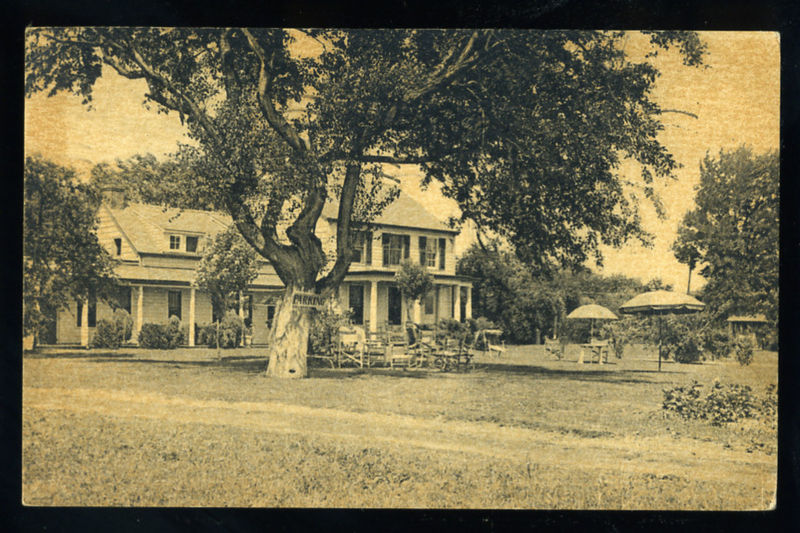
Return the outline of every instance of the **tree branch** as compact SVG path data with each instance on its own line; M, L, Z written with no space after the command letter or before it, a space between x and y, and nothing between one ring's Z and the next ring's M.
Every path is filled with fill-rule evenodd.
M246 37L250 47L259 59L259 77L257 87L258 102L267 121L270 125L287 143L290 147L299 152L307 152L307 146L287 120L276 109L271 100L271 87L272 83L271 74L268 70L266 52L247 28L241 30ZM272 67L272 60L269 60L269 67Z

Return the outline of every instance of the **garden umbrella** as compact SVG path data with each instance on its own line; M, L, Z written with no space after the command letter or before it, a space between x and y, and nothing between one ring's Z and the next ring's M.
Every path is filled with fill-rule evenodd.
M688 294L683 294L670 291L658 290L644 293L637 296L620 306L619 311L625 314L637 314L653 316L662 316L666 314L687 314L702 311L706 305ZM659 342L658 351L659 355L658 366L659 372L661 369L662 339L662 329L663 321L659 321Z
M595 304L588 304L577 308L567 315L567 319L587 319L591 320L591 335L593 338L593 328L595 320L618 320L618 317L608 309L602 306Z

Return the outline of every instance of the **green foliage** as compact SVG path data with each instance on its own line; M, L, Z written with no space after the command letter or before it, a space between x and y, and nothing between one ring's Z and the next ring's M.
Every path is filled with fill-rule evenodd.
M122 342L126 342L132 338L133 328L133 320L129 313L124 309L115 309L113 316L113 322L121 334Z
M636 193L641 191L659 205L651 183L674 174L677 164L658 139L661 114L651 95L658 72L646 54L637 59L626 54L625 32L494 30L321 30L74 27L27 29L25 94L72 92L91 102L93 87L105 66L142 84L146 104L180 115L197 147L183 147L182 153L198 160L191 179L197 193L225 205L252 246L270 260L284 283L327 291L339 284L352 258L350 225L368 224L382 203L381 164L411 162L420 164L427 182L440 181L444 194L458 202L464 220L470 219L508 239L529 264L551 261L581 265L591 254L599 258L600 244L618 245L630 238L648 239L638 217ZM332 195L343 208L335 264L330 272L316 280L328 260L313 232L323 202ZM693 32L646 32L651 51L676 48L687 66L701 64L705 46ZM626 187L617 170L625 158L639 163L642 173L632 187ZM280 244L277 229L284 222L291 228L288 244ZM311 44L316 51L299 54L297 44Z
M395 274L394 281L405 297L408 307L407 311L409 319L411 319L411 311L413 304L426 296L434 287L434 280L433 275L429 273L425 267L417 263L410 261L403 261L399 269Z
M690 265L702 265L700 272L707 281L700 297L719 321L730 315L764 313L775 328L778 319L779 253L779 161L777 151L758 155L745 146L729 151L720 151L717 158L707 155L700 165L700 183L697 189L696 208L686 214L673 247L678 260Z
M212 305L217 316L223 316L230 304L232 297L238 298L238 293L245 290L252 281L257 277L258 269L258 258L252 247L247 244L235 228L231 227L217 234L209 246L205 249L204 254L196 269L196 283L198 287L205 290L211 295Z
M92 293L99 299L109 299L116 288L112 259L100 244L94 232L99 198L89 187L78 182L74 172L37 156L25 158L24 179L23 263L23 333L37 336L46 318L44 310L64 308L69 302Z
M178 154L164 161L160 161L151 154L137 154L126 160L117 159L114 164L100 163L91 169L90 182L97 191L108 184L122 187L127 201L189 209L215 209L221 207L218 195L210 194L197 186L196 174L201 171L198 167L201 163L195 153Z
M725 327L718 326L710 323L703 331L703 350L714 359L727 358L730 354L732 350L732 340Z
M777 412L777 394L775 385L768 386L763 397L759 398L754 394L751 387L747 385L733 384L723 385L719 381L715 381L708 393L703 395L704 386L694 380L690 386L680 386L663 390L664 398L662 406L664 410L675 412L683 418L707 420L713 425L720 425L737 421L747 418L760 418L768 422L774 422Z
M741 366L748 366L752 361L755 348L755 343L752 337L745 335L738 335L733 339L732 348L737 360Z
M685 316L674 316L660 317L655 320L663 322L659 333L659 327L653 327L650 332L650 342L655 344L661 340L664 358L671 358L680 363L692 363L700 361L704 342L702 331L702 318L697 315L687 315Z
M139 336L139 344L142 348L153 349L173 349L185 343L185 335L180 320L176 316L172 316L166 325L150 323L143 324Z
M116 349L131 338L133 326L133 321L128 313L123 309L116 309L112 319L102 319L97 322L95 333L90 344L94 348L109 348Z
M312 316L312 324L309 336L309 343L308 352L312 354L326 354L334 342L340 328L350 325L350 311L343 311L336 306L326 306L321 309L316 310Z
M604 322L599 329L599 338L608 340L615 355L619 359L623 358L625 345L626 346L636 342L642 342L649 337L649 325L644 318L632 316L624 316L619 319L621 320Z
M229 311L224 316L219 325L220 348L234 348L240 345L242 341L245 329L243 320L235 312Z
M94 335L89 346L93 348L109 348L114 349L119 348L122 344L124 331L120 331L116 324L112 320L104 319L100 319L97 323Z

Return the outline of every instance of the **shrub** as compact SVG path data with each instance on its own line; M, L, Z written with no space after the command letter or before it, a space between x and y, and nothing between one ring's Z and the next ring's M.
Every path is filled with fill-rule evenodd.
M309 334L309 340L308 351L312 354L325 354L335 339L340 328L348 325L350 321L350 311L343 311L336 306L329 306L316 310L313 314L311 328Z
M182 328L180 319L176 316L171 316L166 327L166 334L168 338L168 348L173 349L185 343L185 337L184 328Z
M733 350L737 360L741 366L749 365L752 361L755 348L755 343L752 337L744 335L738 335L733 341Z
M196 324L195 329L195 339L196 345L202 346L215 347L216 345L216 324L204 324L202 325Z
M715 359L726 358L730 355L732 348L732 344L731 339L726 329L721 327L707 327L704 331L702 341L704 351L709 354Z
M616 321L605 322L600 326L599 333L600 337L608 339L616 357L621 360L625 346L634 342L640 342L646 337L648 329L644 323L642 318L626 316Z
M703 386L694 380L690 386L681 386L664 390L663 409L674 412L684 418L706 420L715 425L721 425L725 423L735 422L745 418L759 418L769 421L774 420L777 412L777 394L775 385L768 386L764 398L759 398L754 395L751 387L745 385L733 384L724 385L718 382L713 384L708 394L702 395Z
M131 340L133 331L133 320L129 313L124 309L118 308L113 312L113 320L121 336L123 344L124 343Z
M91 342L91 347L96 348L108 348L115 349L120 347L123 341L122 338L122 333L114 321L106 319L98 320L94 336Z
M148 323L142 324L142 327L139 336L139 345L144 348L153 349L166 349L170 347L170 342L166 326L158 324Z
M244 322L235 311L228 311L220 322L219 327L219 340L221 348L234 348L240 345L244 332ZM215 339L213 345L216 346Z

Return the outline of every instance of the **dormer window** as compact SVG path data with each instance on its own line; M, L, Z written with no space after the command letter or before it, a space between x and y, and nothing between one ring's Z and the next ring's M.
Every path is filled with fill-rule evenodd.
M186 236L186 252L193 253L197 253L198 243L198 236Z
M178 235L170 235L169 240L169 246L170 250L180 250L180 236Z
M121 255L121 248L122 242L121 238L115 238L114 241L116 255L119 256Z

